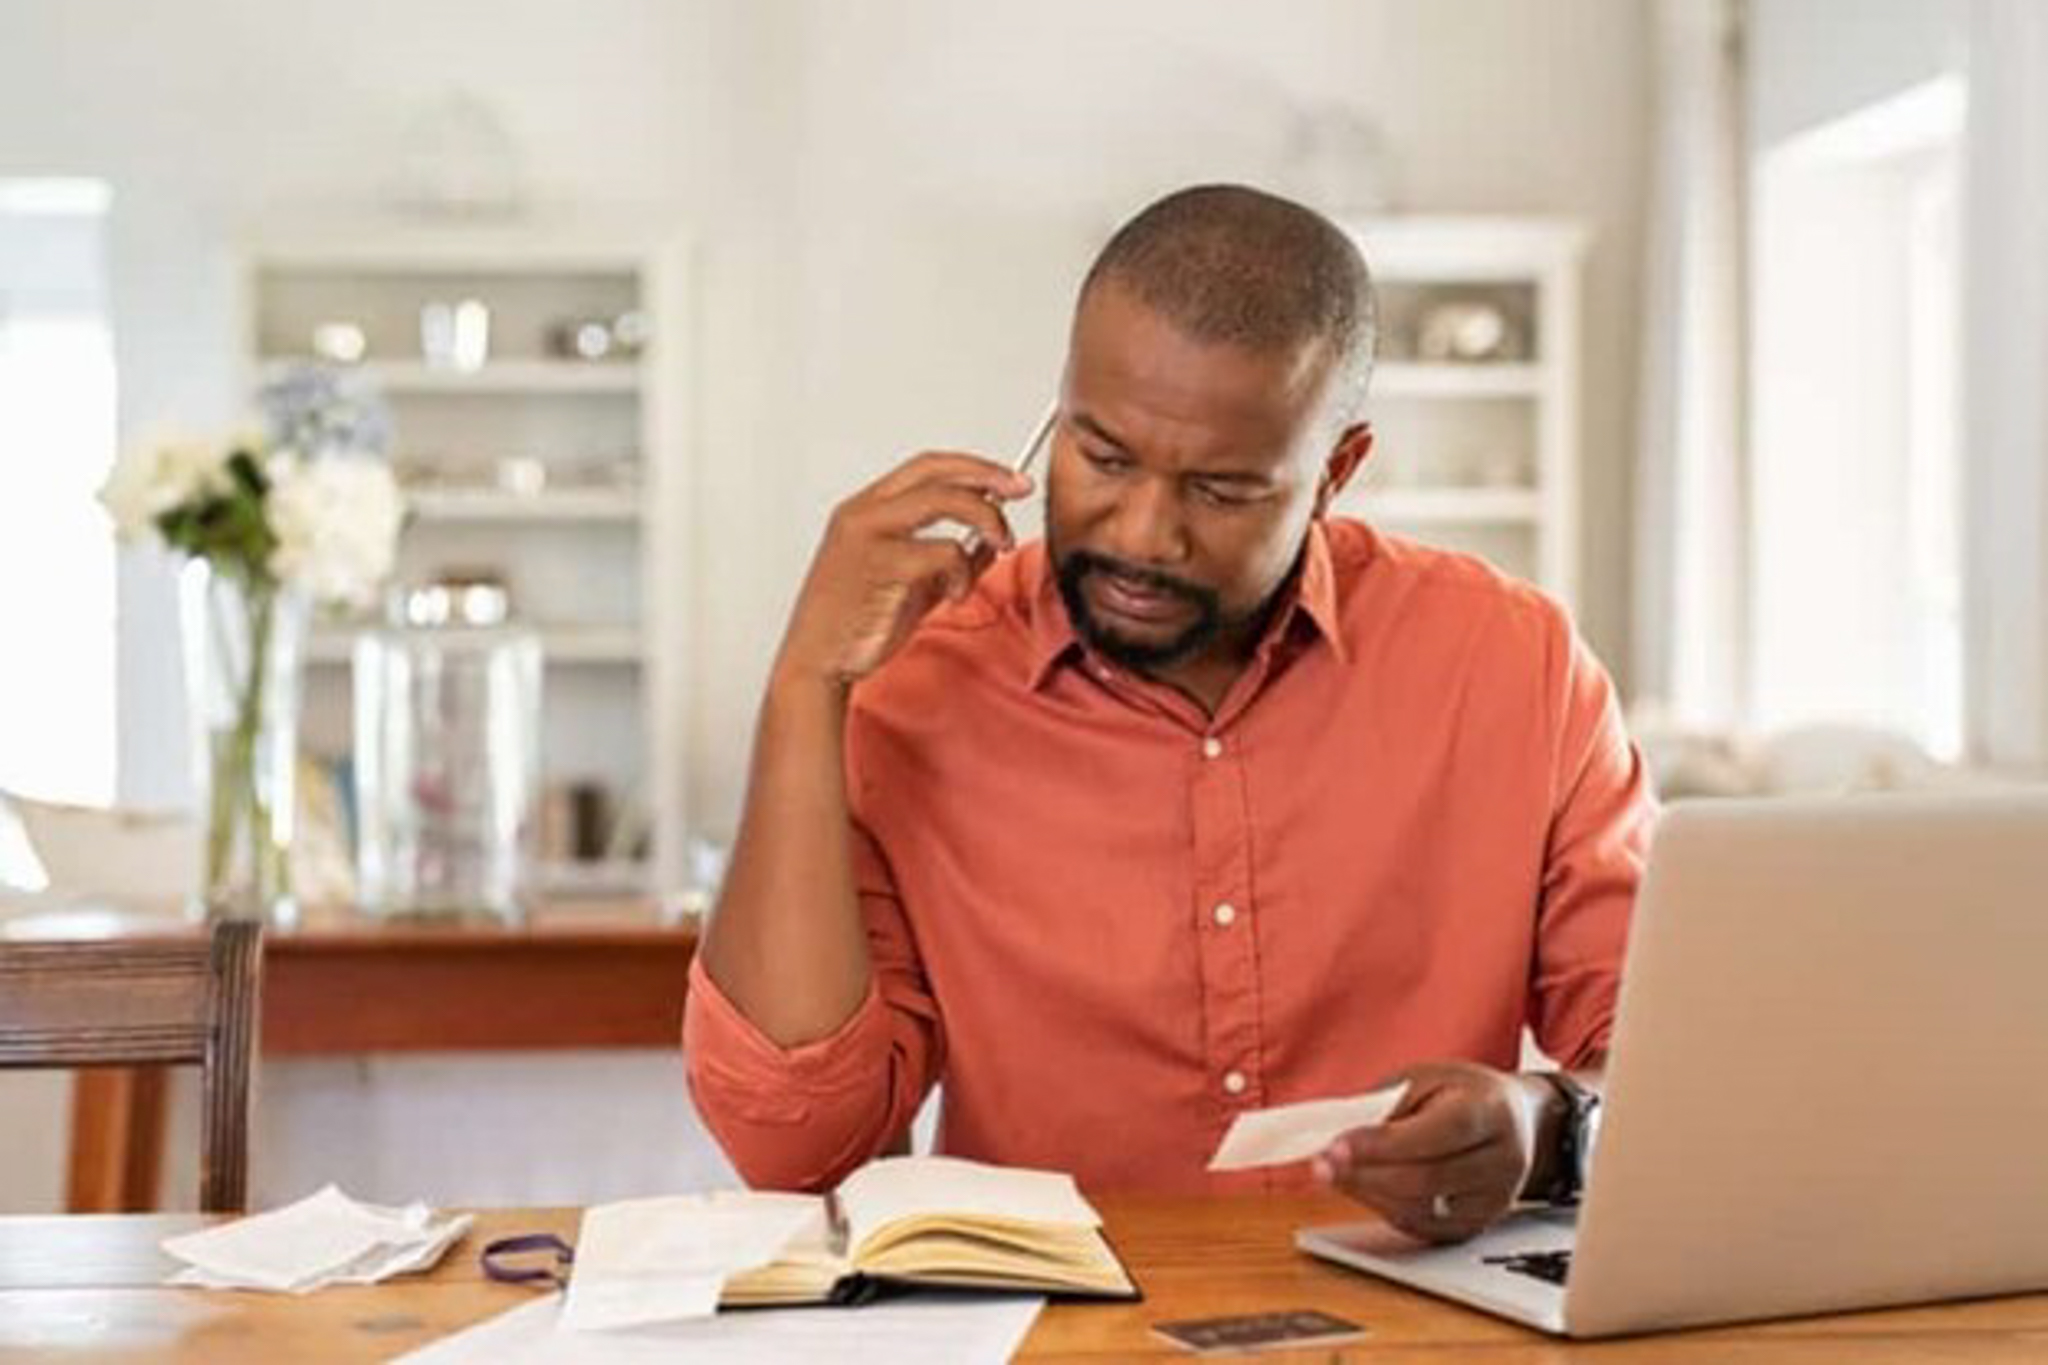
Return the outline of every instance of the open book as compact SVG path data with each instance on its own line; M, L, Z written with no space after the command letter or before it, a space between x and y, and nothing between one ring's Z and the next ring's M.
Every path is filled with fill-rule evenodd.
M818 1213L770 1264L728 1278L720 1302L734 1306L853 1300L874 1282L1023 1290L1108 1298L1136 1298L1137 1288L1101 1233L1099 1217L1066 1174L993 1166L947 1157L899 1157L870 1162L819 1201Z
M1100 1219L1065 1174L995 1167L945 1157L881 1159L861 1168L829 1196L733 1191L624 1201L591 1208L584 1216L563 1318L564 1327L600 1329L707 1316L718 1307L862 1302L893 1282L1133 1299L1138 1291L1100 1232Z

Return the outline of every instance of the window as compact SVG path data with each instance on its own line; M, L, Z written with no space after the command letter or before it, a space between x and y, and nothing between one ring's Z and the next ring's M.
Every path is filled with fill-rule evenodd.
M1775 147L1765 155L1758 174L1753 234L1751 719L1763 730L1834 721L1879 726L1911 736L1940 758L1960 753L1963 710L1958 410L1959 262L1956 249L1963 92L1960 78L1944 77Z
M111 195L96 181L0 179L0 659L0 788L48 800L103 804L113 800L116 750L116 565L111 530L94 497L111 464L116 439L115 370L107 309L103 228Z
M1901 189L1907 216L1905 266L1907 316L1906 413L1910 649L1919 671L1909 682L1908 709L1924 742L1938 757L1957 758L1963 749L1963 636L1959 358L1961 354L1961 264L1957 252L1960 192L1958 151L1952 143L1901 164Z

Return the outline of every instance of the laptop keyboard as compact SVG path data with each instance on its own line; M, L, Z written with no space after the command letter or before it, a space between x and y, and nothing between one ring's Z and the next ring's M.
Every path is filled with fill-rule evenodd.
M1483 1257L1484 1264L1499 1266L1511 1273L1520 1274L1559 1286L1566 1284L1571 1258L1571 1250L1554 1251Z

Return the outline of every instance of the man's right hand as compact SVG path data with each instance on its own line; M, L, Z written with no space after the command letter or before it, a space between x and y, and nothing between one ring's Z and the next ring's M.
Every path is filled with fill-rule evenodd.
M963 596L999 550L1014 542L997 504L1027 495L1031 480L987 459L961 454L930 453L916 456L835 508L792 614L761 713L746 804L728 873L701 948L705 969L738 1009L778 1046L793 1047L827 1037L854 1013L870 987L873 971L855 884L844 761L847 685L882 665L941 598ZM918 534L946 520L972 529L976 545L971 551L952 537Z
M778 670L845 685L875 670L896 651L921 619L941 600L963 598L997 553L1015 542L998 504L1025 496L1033 486L1029 478L990 460L967 454L931 452L917 455L835 507L794 608L778 662ZM973 549L949 535L920 535L945 520L969 527L974 533Z

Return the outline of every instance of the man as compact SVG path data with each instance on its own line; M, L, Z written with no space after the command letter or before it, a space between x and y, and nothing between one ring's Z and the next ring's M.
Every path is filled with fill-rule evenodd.
M730 873L691 980L685 1027L690 1080L706 1121L753 1183L824 1187L898 1140L934 1083L944 1081L940 1149L982 1160L1072 1170L1088 1188L1233 1188L1320 1177L1427 1239L1469 1237L1522 1197L1568 1189L1586 1089L1514 1072L1525 1021L1548 1054L1591 1078L1602 1061L1653 806L1607 679L1554 603L1470 559L1410 544L1327 514L1372 447L1360 412L1374 344L1366 265L1343 234L1309 210L1249 189L1219 185L1172 194L1119 230L1081 287L1046 478L1046 542L1016 547L1001 508L1031 492L1030 480L973 454L923 453L837 507L793 611L762 707L750 786ZM1309 1166L1223 1177L1203 1167L1234 1114L1257 1107L1358 1092L1399 1078L1409 1087L1392 1120L1345 1136ZM964 540L931 533L943 521L972 529Z

